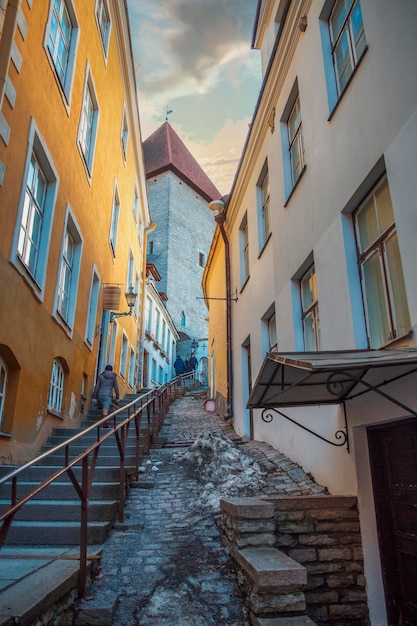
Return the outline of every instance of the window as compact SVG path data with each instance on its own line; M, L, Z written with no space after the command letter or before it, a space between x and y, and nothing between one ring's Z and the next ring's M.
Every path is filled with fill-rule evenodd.
M68 99L71 89L75 65L75 53L79 31L74 9L71 1L67 0L53 0L51 4L45 43L48 52L60 84L67 99Z
M411 326L399 248L390 193L386 177L376 187L358 210L354 217L366 318L369 343L372 348L377 348L405 334L410 330Z
M28 160L25 167L24 183L21 194L12 250L11 261L21 273L24 273L26 278L39 298L42 296L48 260L51 230L54 213L57 188L57 175L51 165L52 161L41 138L38 134L34 124L32 122L28 140L29 147L28 154Z
M40 256L42 229L44 220L46 199L47 183L45 176L34 152L31 158L26 185L24 204L22 218L20 226L18 245L18 253L23 263L34 277L36 275L37 263Z
M90 348L93 344L96 330L96 323L98 306L100 287L100 279L96 269L94 267L93 271L90 289L89 303L88 308L87 318L86 333L85 339Z
M77 295L78 281L81 261L82 247L82 239L79 233L75 219L68 210L66 220L67 222L63 242L57 288L57 295L56 310L69 327L72 327L74 321Z
M118 191L116 186L114 193L112 213L110 229L110 233L109 240L112 252L114 257L116 256L116 249L118 228L120 211L120 201Z
M61 364L56 358L53 363L47 404L48 408L59 413L61 412L62 406L63 395L64 385L64 370Z
M83 96L81 113L78 132L78 144L80 149L89 174L91 175L97 131L99 111L98 104L91 75L87 67L87 72Z
M261 333L262 353L270 352L276 350L278 345L277 336L275 306L276 305L272 304L261 318Z
M130 351L129 367L128 380L128 385L132 388L134 387L135 373L135 353L133 348L131 346Z
M270 233L270 192L269 179L268 164L265 163L257 184L257 203L258 209L259 231L259 245L261 251L268 240Z
M247 216L246 214L240 226L239 232L240 244L240 263L241 285L243 286L249 277L249 248L248 227Z
M267 321L268 325L269 352L270 350L270 352L277 349L277 345L278 345L277 341L276 320L275 312Z
M97 0L95 10L95 15L105 56L107 57L108 48L110 32L110 19L109 12L106 0Z
M181 313L181 326L185 327L186 325L186 316L183 310Z
M166 333L167 331L166 322L163 318L162 323L162 334L161 341L162 349L165 350L166 350Z
M320 323L315 269L314 265L303 275L300 282L302 317L304 340L304 347L305 351L315 351L320 350L321 345L320 338Z
M200 252L199 255L199 266L203 268L205 267L205 257L204 253Z
M117 337L117 333L118 325L116 324L110 324L110 340L108 350L108 355L107 362L108 364L112 364L114 366L116 350Z
M121 136L121 140L123 155L124 159L126 160L127 153L128 137L128 129L126 112L124 110L123 115L122 121Z
M358 62L365 51L366 47L366 43L361 8L359 0L337 0L329 19L329 25L333 62L336 79L338 94L340 95L346 86L351 75Z
M137 184L135 183L133 199L132 206L132 210L135 222L138 222L138 209L139 199L137 187ZM142 237L141 229L138 229L139 242L140 240L141 242L141 235Z
M127 274L127 278L126 293L130 287L134 287L134 260L133 253L131 249L129 249L128 263Z
M299 96L298 96L290 113L287 124L289 147L291 170L292 180L293 187L296 184L304 168L304 149L302 131L302 122Z
M155 333L155 337L158 342L160 342L161 337L160 336L160 330L161 314L159 310L156 310L156 322Z
M3 359L0 356L0 429L1 431L4 419L4 413L6 397L6 393L8 380L8 369Z
M120 374L125 380L126 378L127 365L128 347L128 339L124 332L123 331L122 340L121 350L120 363Z

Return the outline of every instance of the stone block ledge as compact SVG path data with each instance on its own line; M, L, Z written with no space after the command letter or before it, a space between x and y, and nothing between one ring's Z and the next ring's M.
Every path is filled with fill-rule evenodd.
M307 583L307 575L305 567L301 565L275 548L268 546L261 546L255 547L251 546L237 550L235 554L235 558L239 565L247 574L253 583L253 592L260 593L272 592L280 594L286 594L303 591Z

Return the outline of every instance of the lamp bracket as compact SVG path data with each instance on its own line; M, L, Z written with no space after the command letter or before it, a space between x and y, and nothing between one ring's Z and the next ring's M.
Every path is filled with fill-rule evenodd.
M130 312L125 312L121 313L111 312L110 317L110 323L111 323L117 318L121 317L128 316L132 315L132 310L128 311Z

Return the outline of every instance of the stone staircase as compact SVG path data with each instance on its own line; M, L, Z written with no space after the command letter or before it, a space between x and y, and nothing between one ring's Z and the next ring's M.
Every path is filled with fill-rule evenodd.
M43 490L16 513L6 539L5 545L38 546L78 545L80 541L80 527L81 503L74 486L66 472L56 481ZM119 501L120 456L115 436L111 436L100 445L88 507L88 531L87 540L89 545L102 544L106 539L117 516ZM17 497L22 496L64 465L65 450L61 449L43 460L42 464L30 467L19 476L18 482ZM102 412L94 408L89 411L80 428L55 428L42 452L55 447L99 420ZM134 424L131 424L126 450L125 460L126 482L135 472L135 459L136 445ZM93 430L82 437L69 449L73 459L97 439L97 431ZM11 482L0 486L0 512L10 504ZM142 420L142 427L140 441L140 457L144 453L146 442L146 408ZM0 477L12 472L16 466L0 466ZM82 467L78 465L73 468L77 480L81 480ZM119 404L119 408L129 403L137 396L127 396ZM116 418L119 423L127 417L127 412L122 411ZM102 429L102 433L110 432Z

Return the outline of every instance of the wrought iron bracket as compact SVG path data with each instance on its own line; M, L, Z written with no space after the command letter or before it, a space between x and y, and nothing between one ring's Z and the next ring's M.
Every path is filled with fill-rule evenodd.
M341 447L346 445L347 452L349 453L349 441L347 423L347 418L345 404L342 403L344 414L345 427L336 431L334 437L337 441L333 441L324 437L298 422L281 411L275 408L264 408L261 415L263 421L267 423L271 423L274 417L273 412L284 418L325 442L336 447Z

